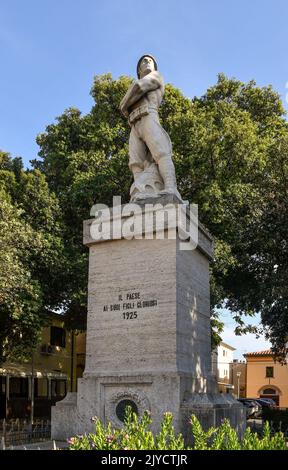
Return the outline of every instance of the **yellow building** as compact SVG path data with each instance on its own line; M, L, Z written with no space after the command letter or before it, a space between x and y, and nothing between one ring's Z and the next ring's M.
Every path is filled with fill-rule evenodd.
M51 318L51 326L43 328L41 343L31 356L30 362L17 363L5 362L0 367L0 418L31 418L31 408L34 417L50 418L51 408L58 400L62 400L68 391L76 391L77 371L76 340L75 336L72 332L65 330L63 318L57 314L53 314Z
M272 398L279 407L288 407L288 364L283 365L278 362L274 362L272 354L270 350L248 353L244 355L247 362L247 398L261 397Z

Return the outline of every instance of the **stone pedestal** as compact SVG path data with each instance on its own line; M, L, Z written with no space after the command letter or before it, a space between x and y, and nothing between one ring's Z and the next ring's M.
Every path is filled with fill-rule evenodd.
M138 239L117 239L97 241L91 237L91 224L96 222L88 219L84 224L84 242L89 248L89 272L86 364L83 378L79 380L77 394L70 394L52 409L52 439L63 439L76 434L93 431L92 416L98 416L104 422L110 421L116 426L120 426L123 407L131 402L140 415L147 409L151 411L154 430L158 430L165 411L173 412L175 429L186 435L190 432L189 419L192 413L196 414L205 428L218 425L224 417L229 418L233 426L241 432L244 426L245 414L243 407L229 395L219 395L216 380L211 371L209 263L212 259L212 239L203 227L199 227L197 249L185 251L178 234L174 239L144 239L140 230ZM158 229L152 219L150 237L154 236ZM153 213L164 210L155 206L151 209ZM109 212L107 221L117 217Z

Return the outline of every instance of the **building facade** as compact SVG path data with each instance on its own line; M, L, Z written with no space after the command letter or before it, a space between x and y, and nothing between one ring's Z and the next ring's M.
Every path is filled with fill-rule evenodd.
M288 407L288 365L279 363L274 361L273 356L270 350L248 353L244 355L247 362L247 397L252 398L261 397L272 398L279 407Z
M218 346L216 350L213 351L212 356L212 373L217 376L218 388L220 393L234 393L234 386L232 382L231 371L231 363L233 363L233 353L236 349L226 343L221 342Z
M54 314L51 319L51 325L44 328L42 334L42 340L39 346L31 355L32 360L20 363L4 362L0 367L0 419L7 418L24 418L28 419L32 416L42 418L50 418L52 405L64 398L67 392L76 390L77 368L76 340L74 333L64 329L64 322L60 315Z
M247 371L247 365L245 361L236 360L232 360L234 361L230 364L230 378L231 382L233 385L233 392L236 398L244 398L248 395L246 393Z

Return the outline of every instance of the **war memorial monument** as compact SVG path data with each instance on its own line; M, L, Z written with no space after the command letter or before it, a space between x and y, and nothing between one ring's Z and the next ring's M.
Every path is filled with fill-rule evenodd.
M185 436L190 432L189 419L193 413L197 416L204 428L220 425L223 418L228 418L232 426L242 433L245 421L245 408L230 395L218 393L216 378L211 371L209 264L213 259L213 241L211 236L197 220L195 213L186 210L189 204L183 202L177 188L170 138L159 122L158 110L164 94L164 83L153 56L145 55L140 58L137 67L138 79L133 82L120 104L121 113L128 118L131 129L129 144L129 166L134 178L130 192L131 198L130 204L95 211L95 217L84 222L84 243L89 249L88 302L86 360L83 378L78 379L78 393L70 393L52 409L52 438L59 440L94 430L93 415L117 427L123 424L125 407L129 405L139 416L146 410L150 410L154 429L158 430L164 412L170 411L174 417L174 428Z

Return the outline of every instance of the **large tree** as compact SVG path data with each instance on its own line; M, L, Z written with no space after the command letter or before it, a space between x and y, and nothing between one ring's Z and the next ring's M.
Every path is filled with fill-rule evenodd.
M199 205L199 217L215 237L215 261L211 269L212 307L227 306L238 322L237 333L253 330L243 322L243 317L260 311L266 333L278 351L283 350L286 341L287 321L287 153L288 131L280 98L271 87L259 87L252 81L246 84L219 74L217 85L210 88L203 97L189 100L171 85L167 85L160 115L164 127L171 137L179 189L184 199ZM82 220L88 217L91 206L96 202L111 204L113 195L122 195L123 202L128 202L131 179L127 164L129 127L119 111L119 103L132 80L126 76L114 81L110 74L96 77L91 92L95 102L89 114L82 116L79 110L72 108L66 111L38 137L40 161L34 161L34 166L45 174L49 187L57 195L63 216L65 255L69 269L66 286L68 315L73 322L85 317L87 273L87 252L82 246Z
M63 274L65 270L65 259L63 255L62 236L59 207L55 196L50 192L44 176L39 170L29 171L24 171L20 157L13 159L6 152L0 152L0 361L27 356L40 340L41 327L49 321L48 312L64 304L66 299L66 289L62 287Z

